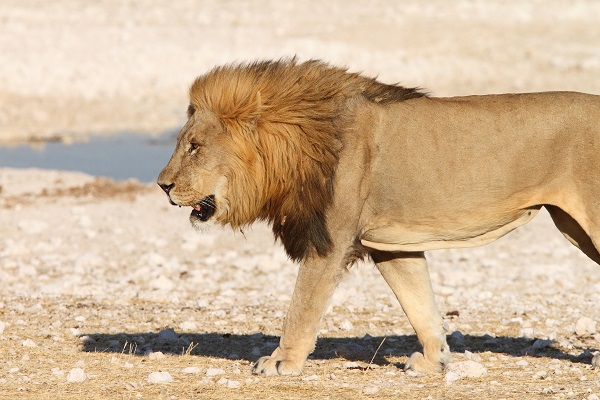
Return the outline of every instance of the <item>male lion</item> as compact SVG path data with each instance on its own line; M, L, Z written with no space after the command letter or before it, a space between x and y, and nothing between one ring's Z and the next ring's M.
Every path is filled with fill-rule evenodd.
M450 358L444 323L435 305L424 250L477 246L491 242L532 219L544 205L563 234L595 262L600 262L600 162L600 96L563 92L435 98L416 90L387 84L316 61L300 63L293 59L217 67L195 80L191 88L187 122L179 134L175 151L157 180L172 204L192 207L190 222L198 228L208 220L238 228L259 220L267 220L291 259L300 263L299 274L278 349L254 364L253 373L265 375L298 375L314 346L319 324L335 288L348 265L363 257L371 257L403 307L424 350L413 354L405 367L424 372L442 371Z

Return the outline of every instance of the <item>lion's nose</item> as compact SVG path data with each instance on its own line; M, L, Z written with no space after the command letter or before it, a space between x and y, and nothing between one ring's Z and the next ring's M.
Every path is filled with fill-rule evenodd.
M162 183L158 183L158 184L165 192L168 195L170 191L171 191L174 186L174 183L168 184Z

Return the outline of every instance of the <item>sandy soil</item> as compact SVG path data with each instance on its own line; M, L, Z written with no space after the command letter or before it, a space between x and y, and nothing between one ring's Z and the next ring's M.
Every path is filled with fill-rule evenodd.
M70 172L0 169L0 398L48 399L121 398L201 399L208 398L408 398L412 399L493 398L554 398L599 399L600 379L589 363L600 339L596 329L600 283L599 268L566 242L546 215L487 247L432 252L429 256L438 304L450 326L454 374L419 376L402 372L402 365L419 344L393 295L371 265L354 267L338 291L323 324L321 340L301 377L267 378L250 376L250 363L275 348L297 271L262 224L244 234L218 229L202 236L195 233L187 222L188 210L170 207L158 188L133 181L119 182ZM45 139L80 140L93 133L111 134L126 131L150 134L180 125L186 106L186 89L195 76L222 62L298 54L302 59L319 58L379 76L382 80L422 86L437 95L540 90L577 90L600 94L600 2L591 1L490 2L478 1L432 1L425 4L379 1L365 6L341 0L302 2L302 6L280 1L217 2L101 1L96 2L7 0L0 5L0 144L29 143Z

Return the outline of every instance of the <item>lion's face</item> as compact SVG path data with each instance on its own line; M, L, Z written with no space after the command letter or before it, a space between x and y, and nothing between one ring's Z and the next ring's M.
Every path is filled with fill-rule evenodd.
M226 207L225 194L227 183L225 166L226 154L224 154L227 138L220 122L216 116L207 110L196 110L190 105L187 122L178 135L176 147L170 160L160 174L157 183L167 194L172 205L193 207L189 220L195 228L200 228L204 222L214 219L218 219L225 211Z

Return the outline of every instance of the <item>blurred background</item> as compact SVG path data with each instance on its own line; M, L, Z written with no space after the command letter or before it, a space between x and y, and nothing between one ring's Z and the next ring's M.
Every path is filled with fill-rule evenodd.
M3 0L0 8L0 166L35 166L78 170L122 179L133 176L144 181L153 180L173 149L175 132L184 123L188 88L194 78L219 64L296 55L302 60L316 58L374 76L383 81L423 87L433 95L443 96L505 92L573 90L600 94L600 2L592 0L497 1L469 0L416 2L393 0L358 1L338 0L306 0L301 2L281 0L220 1L184 0L173 2L157 0L106 0L100 1L66 0ZM106 163L111 159L112 170L93 168ZM91 146L80 143L92 140ZM68 147L62 143L79 143Z

